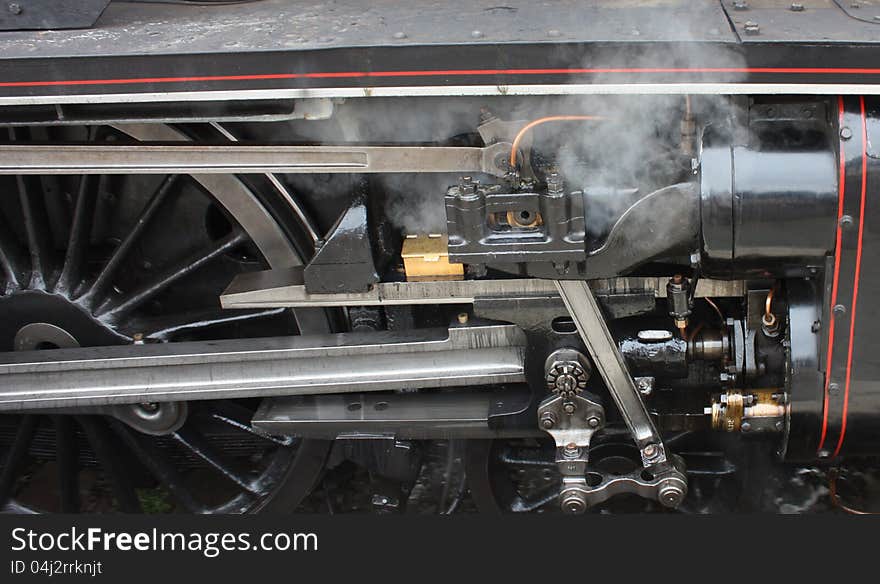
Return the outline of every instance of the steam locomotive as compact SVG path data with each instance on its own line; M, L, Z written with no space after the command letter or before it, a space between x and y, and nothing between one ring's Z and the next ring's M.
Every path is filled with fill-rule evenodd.
M34 2L12 3L0 18L0 185L0 504L6 512L249 512L503 513L872 511L880 441L880 365L872 331L880 310L880 275L871 267L880 249L880 26L869 2L803 1L533 2L339 2Z

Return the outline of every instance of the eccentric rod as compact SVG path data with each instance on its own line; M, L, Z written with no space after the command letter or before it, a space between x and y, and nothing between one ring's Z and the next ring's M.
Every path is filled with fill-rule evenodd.
M16 143L0 145L0 174L109 174L304 173L407 173L416 172L481 173L502 177L507 171L506 156L511 144L500 143L485 147L371 146L329 146L251 145L239 143L231 145L205 145L186 143L142 143L135 144L89 145Z

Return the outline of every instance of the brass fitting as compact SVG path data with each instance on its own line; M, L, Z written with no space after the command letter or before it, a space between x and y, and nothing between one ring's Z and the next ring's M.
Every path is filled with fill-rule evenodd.
M421 234L419 235L406 235L403 243L402 252L405 273L408 281L455 280L464 279L464 265L459 263L450 263L448 256L448 236L444 234Z

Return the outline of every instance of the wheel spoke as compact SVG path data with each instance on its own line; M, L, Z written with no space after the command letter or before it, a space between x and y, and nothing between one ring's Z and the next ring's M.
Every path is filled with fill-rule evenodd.
M134 225L123 240L117 247L101 271L96 278L87 294L95 306L103 300L115 274L125 258L138 241L176 183L180 175L168 175L150 197L140 214Z
M78 451L75 426L70 416L59 415L53 417L56 435L56 462L58 470L58 478L60 505L60 512L65 513L75 513L81 510L79 487L79 470Z
M557 499L559 495L559 489L557 485L553 487L548 487L543 494L539 494L530 498L524 498L518 495L513 499L510 506L510 510L515 513L526 513L536 510Z
M92 175L83 175L80 181L68 243L67 250L61 275L55 289L73 294L81 281L87 253L90 242L97 199L99 177Z
M110 420L110 424L115 433L119 435L125 444L153 475L157 479L165 486L180 505L191 513L205 513L205 507L197 501L193 494L187 487L185 481L167 456L142 437L138 435L127 426L117 420Z
M558 465L555 461L548 459L531 458L523 456L521 451L516 454L512 454L506 449L498 455L497 460L506 465L516 467L539 467L551 469L557 469Z
M112 490L120 511L124 513L142 513L142 508L124 461L114 447L116 443L102 419L89 416L81 416L77 419L85 432L87 438L98 459L108 476Z
M66 241L69 237L69 231L72 224L72 209L75 204L67 193L60 176L51 175L38 177L33 183L41 195L41 199L45 209L47 223L49 227L51 249L55 249L57 241ZM57 236L58 240L53 238Z
M275 436L252 426L250 422L252 415L250 411L231 402L222 401L214 404L214 409L207 414L211 419L241 431L283 447L289 447L295 443L296 439L290 436Z
M4 221L0 217L0 268L5 275L7 292L15 291L22 288L22 256L20 248L14 240L12 233Z
M263 494L254 488L251 480L244 476L238 471L217 452L211 446L201 433L185 427L172 434L176 441L187 450L207 464L228 480L236 485L244 492L257 497Z
M229 251L247 240L247 236L241 231L235 231L216 242L209 248L199 252L168 268L154 279L136 290L124 295L119 299L112 301L98 310L98 315L113 318L118 318L150 300L178 280L194 272L212 260Z
M23 222L27 238L31 264L31 274L30 287L42 290L48 288L48 278L52 271L50 254L51 246L49 239L49 225L45 207L35 177L27 176L16 176L16 182L23 214Z
M177 333L233 323L268 318L281 314L288 309L282 308L274 308L272 309L234 310L211 309L197 313L186 313L139 320L126 324L126 329L132 333L140 332L148 339L154 339L165 340Z
M7 452L0 475L0 505L5 504L13 494L19 469L26 459L33 438L37 428L37 418L33 415L25 415L21 419L12 443Z

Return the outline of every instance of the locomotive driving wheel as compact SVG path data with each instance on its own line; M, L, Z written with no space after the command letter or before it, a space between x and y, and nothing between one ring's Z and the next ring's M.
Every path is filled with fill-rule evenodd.
M289 309L222 311L217 298L232 278L239 272L297 265L310 253L315 231L282 184L271 177L249 177L247 182L233 175L3 177L0 204L0 351L35 350L315 333L330 330L325 313L295 314ZM237 513L293 510L308 493L322 471L330 443L273 436L252 428L250 421L260 399L241 399L39 411L0 415L0 509L7 512L158 512ZM187 140L199 133L215 140L233 137L217 125L182 130L164 124L43 130L13 129L9 133L12 140L58 140L112 142Z

